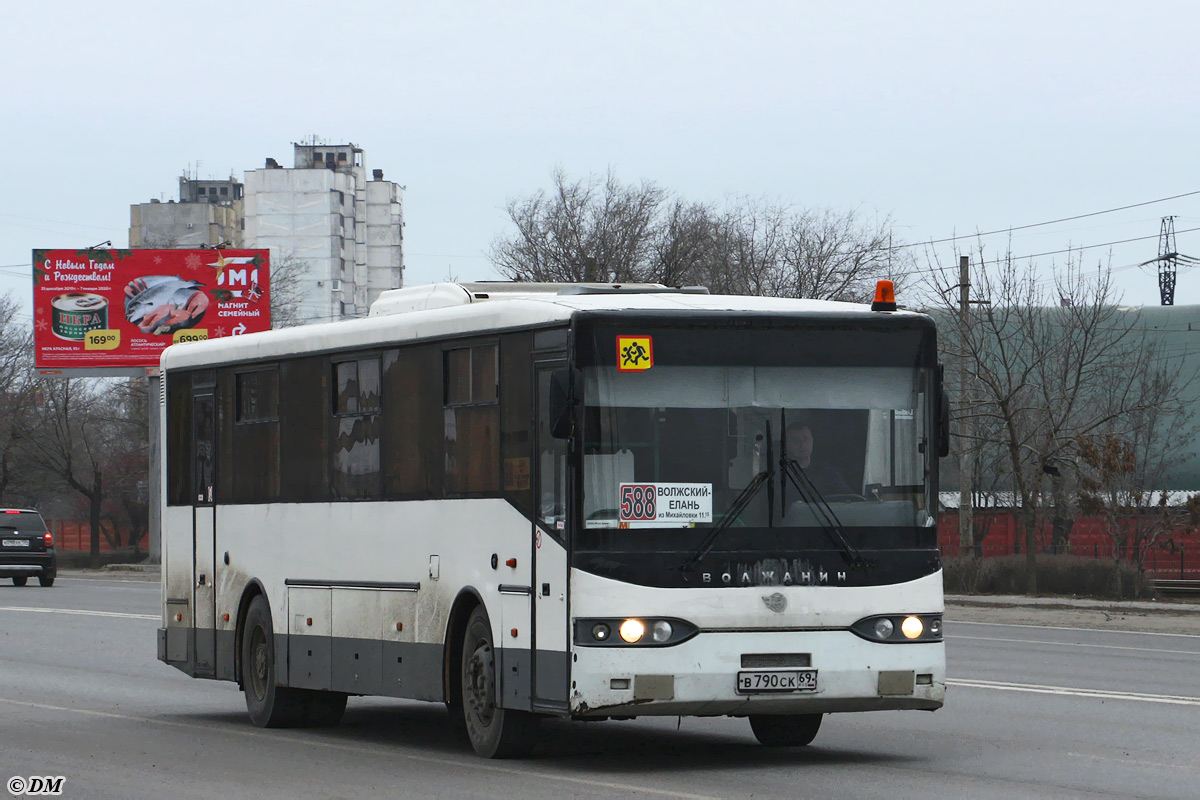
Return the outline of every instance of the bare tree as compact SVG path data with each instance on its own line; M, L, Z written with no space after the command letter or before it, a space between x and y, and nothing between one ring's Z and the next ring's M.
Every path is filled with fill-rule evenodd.
M653 249L652 240L656 218L666 196L665 191L649 181L636 186L622 184L611 169L603 179L593 175L577 180L570 179L559 167L552 174L553 187L549 193L541 189L529 198L509 200L506 210L516 229L515 236L495 239L491 249L491 258L500 273L515 281L626 282L646 280Z
M1085 276L1076 253L1063 268L1051 268L1049 278L1044 279L1034 263L1021 268L1009 255L1000 258L992 269L975 266L971 283L989 303L959 324L944 327L942 343L947 359L965 371L976 393L971 406L959 410L983 423L976 436L991 436L1006 454L1026 557L1028 594L1037 594L1036 562L1037 534L1054 486L1050 479L1077 463L1081 439L1178 397L1181 384L1175 383L1165 390L1154 378L1162 364L1136 314L1119 308L1108 270ZM958 284L958 273L935 264L932 274L938 291L951 313L950 292ZM1135 365L1151 372L1133 375Z
M29 325L21 323L18 317L19 306L10 294L0 295L0 503L7 503L6 496L22 484L29 486L34 482L29 479L31 466L20 455L25 443L33 408L32 373L32 333Z
M292 327L304 323L304 317L302 313L303 291L303 280L309 269L307 262L295 255L294 251L282 251L272 254L270 269L270 308L272 328Z
M117 433L106 418L98 382L85 379L44 379L38 382L39 401L34 414L34 426L29 435L32 449L47 471L87 500L89 509L91 563L96 567L99 563L101 526L106 487L105 481L106 461L112 450Z
M129 546L138 548L149 529L149 499L148 473L149 451L149 382L141 377L109 384L101 396L98 410L104 414L104 422L113 428L114 435L104 461L107 478L103 514L109 520L113 533L104 533L112 547ZM123 528L127 533L123 542L120 533Z
M720 222L713 207L702 203L692 203L676 198L664 207L651 244L651 261L649 273L654 281L670 286L701 283L710 285L703 277L713 269L718 253L718 231Z
M721 217L716 236L720 245L718 261L711 265L709 277L713 290L720 293L779 296L788 296L776 274L783 259L788 231L789 210L781 204L742 198L732 205Z
M881 279L892 280L897 290L903 293L912 265L910 251L893 249L890 216L872 223L864 222L855 211L839 213L827 209L819 211L803 211L789 220L782 258L775 271L773 295L868 302L872 299L877 281Z
M1132 379L1149 383L1148 392L1157 395L1159 401L1114 420L1100 431L1081 436L1078 444L1080 481L1079 505L1084 512L1101 518L1110 539L1118 597L1121 591L1121 557L1130 557L1141 567L1148 551L1164 535L1189 522L1192 509L1182 503L1172 504L1167 479L1174 466L1190 456L1196 433L1193 415L1181 401L1177 387L1180 381L1178 365L1163 361L1152 367L1134 366Z
M785 203L747 198L732 199L723 206L686 201L650 181L624 185L611 169L606 175L572 179L560 168L552 174L553 189L509 201L506 210L516 231L495 238L489 254L498 272L515 281L657 282L667 285L701 284L714 292L846 300L870 300L877 279L889 277L902 282L911 271L911 257L892 254L906 252L892 246L890 217L869 225L855 212L796 209Z

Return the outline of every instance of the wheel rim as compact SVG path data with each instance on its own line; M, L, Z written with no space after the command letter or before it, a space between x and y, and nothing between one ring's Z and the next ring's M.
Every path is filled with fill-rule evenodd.
M261 699L266 696L269 655L265 634L261 626L256 626L251 632L250 653L250 677L253 690L257 698Z
M490 643L485 640L478 643L468 659L464 673L464 700L469 710L484 727L490 725L493 718L495 705L494 701L495 693L494 656Z

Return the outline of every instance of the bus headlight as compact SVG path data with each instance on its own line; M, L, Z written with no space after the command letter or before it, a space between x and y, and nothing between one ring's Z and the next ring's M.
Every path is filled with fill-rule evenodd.
M636 619L627 619L621 625L619 630L621 638L626 642L632 644L641 640L645 632L645 627L641 621Z
M575 646L594 647L602 646L611 647L657 647L678 645L698 634L699 630L694 624L677 618L625 617L621 618L597 618L577 619L573 620L573 637Z
M913 642L918 643L942 642L942 622L940 614L891 614L889 615L878 615L861 619L849 627L851 631L863 638L876 643L896 644Z
M908 616L903 621L901 625L901 631L906 638L911 640L919 638L924 631L925 626L919 618L915 616Z

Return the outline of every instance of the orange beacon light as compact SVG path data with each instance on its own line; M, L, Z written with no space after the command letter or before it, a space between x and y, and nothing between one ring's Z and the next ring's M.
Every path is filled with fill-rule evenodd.
M875 297L870 309L874 311L896 311L897 307L895 299L894 288L893 282L889 280L879 280L877 283Z

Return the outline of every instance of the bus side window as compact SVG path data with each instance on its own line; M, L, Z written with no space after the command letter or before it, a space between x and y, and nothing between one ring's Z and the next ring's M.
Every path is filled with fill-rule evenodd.
M526 333L503 335L500 347L500 414L500 453L502 468L502 489L505 497L526 516L532 518L534 510L533 463L533 432L530 425L532 406L532 390L530 354L532 336Z
M376 498L381 494L380 430L380 363L377 355L334 363L334 439L332 451L332 489L336 498Z
M564 538L566 527L567 475L568 440L552 436L549 406L552 369L540 368L537 373L537 419L538 463L536 493L538 501L538 518L544 528L557 538Z
M442 352L439 346L417 345L383 352L383 390L386 408L382 416L381 432L385 496L401 498L429 499L442 497L443 439L442 423L443 413Z
M445 481L447 493L499 493L501 472L499 463L500 411L497 377L498 348L495 343L447 350L444 354L444 402L443 419L445 443Z

